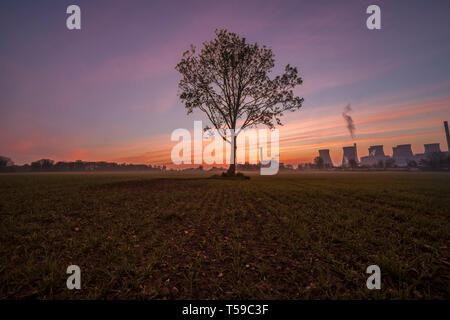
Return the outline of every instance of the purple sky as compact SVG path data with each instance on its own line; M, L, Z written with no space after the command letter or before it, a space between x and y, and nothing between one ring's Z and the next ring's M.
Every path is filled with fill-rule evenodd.
M294 163L311 161L319 148L330 148L333 160L337 162L342 158L342 146L357 143L359 156L367 155L368 145L384 144L386 153L391 155L394 144L412 143L414 152L423 152L423 144L437 142L447 151L442 121L450 119L450 1L134 1L17 1L3 0L0 5L0 125L1 129L0 154L20 164L43 158L58 160L101 160L158 164L170 162L171 132L177 128L193 129L193 121L205 119L201 114L187 115L176 95L179 77L174 67L190 44L198 46L214 37L214 28L225 28L258 43L271 47L275 54L277 74L288 63L298 67L304 83L296 93L306 99L302 111L286 115L280 134L281 161ZM66 7L71 4L80 5L82 13L82 30L69 31L66 27ZM366 29L366 9L371 3L381 6L382 30ZM351 103L356 130L354 141L350 136L341 114L347 103Z

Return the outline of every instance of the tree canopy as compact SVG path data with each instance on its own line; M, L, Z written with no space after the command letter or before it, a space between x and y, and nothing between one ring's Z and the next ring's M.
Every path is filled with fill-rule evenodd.
M176 70L180 72L182 77L179 83L179 96L186 108L189 115L194 109L198 109L205 113L212 125L223 138L234 146L234 153L236 148L236 137L243 129L260 125L273 129L278 125L282 125L280 117L287 111L295 111L301 108L304 99L294 95L293 89L297 86L302 84L302 79L299 75L297 68L287 65L283 74L270 78L269 75L275 65L274 55L271 49L254 43L247 43L246 39L226 30L216 30L216 37L211 41L203 43L203 47L197 55L194 45L184 53L182 59L176 66ZM233 130L234 136L231 141L226 139L226 132L227 128ZM206 130L211 128L207 125Z

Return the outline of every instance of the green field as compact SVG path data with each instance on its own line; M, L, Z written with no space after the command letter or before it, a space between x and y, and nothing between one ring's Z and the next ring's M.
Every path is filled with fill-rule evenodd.
M173 174L161 175L140 173L40 174L2 174L0 178L0 298L75 299L398 299L450 299L450 265L449 261L450 219L450 173L393 172L339 173L316 172L312 173L286 174L270 177L252 176L251 180L210 179L208 174L189 175ZM366 267L373 264L380 265L382 290L367 290L366 285ZM82 289L69 291L66 287L66 268L72 264L80 265Z

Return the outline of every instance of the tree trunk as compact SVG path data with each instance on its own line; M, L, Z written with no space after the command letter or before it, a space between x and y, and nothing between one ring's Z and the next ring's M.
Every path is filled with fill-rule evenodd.
M236 136L233 135L232 140L231 149L230 166L227 172L234 175L236 172L236 166L237 168L236 159L236 152L237 148L236 141Z

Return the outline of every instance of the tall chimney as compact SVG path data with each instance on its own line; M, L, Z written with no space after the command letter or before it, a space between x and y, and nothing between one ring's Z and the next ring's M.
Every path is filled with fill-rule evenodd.
M263 156L262 147L260 147L260 164L264 163L263 162Z
M448 122L446 121L444 121L444 125L446 134L447 144L448 148L448 152L450 152L450 135L449 131Z

